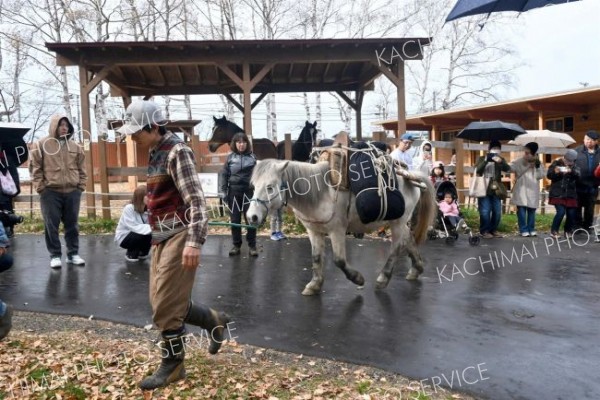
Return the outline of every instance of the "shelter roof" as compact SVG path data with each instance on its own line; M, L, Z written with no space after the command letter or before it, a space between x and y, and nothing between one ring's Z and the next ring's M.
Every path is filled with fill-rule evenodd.
M373 90L373 82L382 73L378 66L395 64L398 60L421 60L423 47L431 42L429 38L383 38L376 39L258 40L214 41L123 42L46 43L46 47L57 54L57 64L63 66L82 66L111 85L114 95L131 96L198 94L224 94L243 93L238 80L244 78L244 63L249 65L249 80L255 79L252 93ZM266 66L268 71L263 74Z
M577 114L584 114L589 112L590 108L600 104L600 86L553 93L491 103L408 116L406 120L408 130L430 130L434 124L446 128L462 128L470 122L480 120L494 120L521 121L537 116L540 111L547 117L554 115ZM374 121L372 125L379 125L388 130L394 130L397 126L397 118L381 121Z

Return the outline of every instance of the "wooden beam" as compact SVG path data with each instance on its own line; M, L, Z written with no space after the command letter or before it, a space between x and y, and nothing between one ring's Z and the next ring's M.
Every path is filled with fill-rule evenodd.
M539 111L538 114L538 129L541 130L545 129L544 117L544 113L543 111Z
M305 83L307 81L309 76L310 76L310 72L313 64L312 62L309 62L307 68L304 78Z
M142 79L142 84L147 86L148 82L147 78L141 67L137 66L135 69Z
M336 91L336 92L353 110L357 110L357 104L344 93L341 91Z
M405 83L405 67L403 61L399 61L395 66L395 76L397 91L397 105L398 123L398 127L397 132L399 136L406 132L406 126ZM383 67L384 71L388 68ZM392 72L388 70L390 73Z
M291 81L291 79L293 72L294 64L292 63L289 64L288 75L288 81Z
M198 95L205 94L222 94L226 93L235 94L239 94L243 93L241 86L234 85L228 86L222 86L215 84L205 84L201 85L165 86L148 85L143 87L130 85L125 86L126 94L132 96L142 96L147 94L176 95L194 94ZM345 91L368 90L373 90L374 86L372 85L364 87L358 82L352 82L338 83L334 82L326 83L295 83L275 84L271 85L263 81L259 83L251 89L251 93L260 93L264 92L275 93L283 93L322 92L335 91L340 90Z
M162 86L168 86L168 82L162 70L160 65L157 65L156 68L158 72L158 76L159 74L161 81L162 79Z
M110 191L108 179L107 168L108 167L107 158L106 137L100 138L99 136L98 141L99 169L100 175L100 184L102 196L101 195L102 213L102 219L111 219L110 204L109 195Z
M175 68L176 73L180 82L182 86L185 85L186 82L184 80L183 74L181 70L181 66L177 65Z
M244 83L242 79L232 70L226 65L222 64L216 64L216 66L232 80L238 87L242 88L244 87Z
M264 65L258 73L250 80L249 89L250 90L252 90L266 75L266 74L270 72L275 64L273 63L269 63L265 65ZM249 64L245 63L244 66L247 65L249 69Z
M237 108L243 113L244 113L244 107L229 94L225 92L224 96Z
M346 71L349 64L348 62L344 62L342 67L338 76L338 81L342 82Z
M95 198L93 194L95 190L93 161L91 149L92 138L91 135L91 122L88 86L90 80L88 72L84 66L79 66L81 120L81 126L83 133L85 161L86 161L86 172L87 176L86 189L87 194L86 197L87 212L88 218L96 219Z
M422 117L420 118L426 125L440 125L440 129L448 127L463 127L474 121L474 119L466 118L460 118L438 117Z
M329 70L331 63L326 63L322 76L321 81L323 83L327 82L326 81L327 74Z
M531 101L527 103L528 110L533 111L559 112L570 113L579 113L583 114L589 112L589 107L586 105L578 105L565 103L551 102Z
M98 84L107 77L110 72L114 69L114 65L108 65L104 67L94 76L94 78L86 84L86 90L88 93L92 91Z
M400 82L399 78L387 67L378 65L375 63L380 71L394 84L397 88L402 85L403 87L404 83Z
M199 65L195 65L195 69L197 73L197 84L200 85L202 84L202 73Z
M252 102L251 109L253 110L260 102L268 93L267 92L263 92Z
M525 113L513 112L509 112L489 110L474 110L466 112L468 116L473 119L492 120L510 120L519 121L527 119L529 116Z

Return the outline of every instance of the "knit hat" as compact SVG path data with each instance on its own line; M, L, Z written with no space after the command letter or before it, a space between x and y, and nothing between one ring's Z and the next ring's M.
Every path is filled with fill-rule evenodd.
M498 148L499 149L501 148L501 144L500 141L496 140L491 140L489 144L489 148L488 149L490 150L494 148Z
M600 135L597 131L593 130L591 130L587 132L585 136L586 136L593 140L598 140L600 136Z
M526 144L525 145L524 147L530 150L531 154L534 155L536 154L539 147L537 143L535 142L530 142Z
M568 161L573 162L577 159L577 151L573 149L568 149L564 156L564 159Z

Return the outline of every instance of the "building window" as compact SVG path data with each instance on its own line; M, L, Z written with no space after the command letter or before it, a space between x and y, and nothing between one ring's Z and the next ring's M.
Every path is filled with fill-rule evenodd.
M545 126L547 130L558 132L573 132L573 116L568 116L570 117L554 118L545 120Z
M445 131L441 132L441 141L449 142L454 140L457 135L459 131L455 130L456 131Z

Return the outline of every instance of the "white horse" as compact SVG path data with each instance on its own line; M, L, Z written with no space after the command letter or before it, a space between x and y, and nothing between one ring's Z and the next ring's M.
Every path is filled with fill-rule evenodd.
M412 262L406 280L416 280L423 271L423 261L416 246L426 239L427 231L437 212L433 186L427 177L418 177L426 189L422 189L402 178L398 178L398 185L405 202L405 211L402 217L395 220L370 223L365 225L360 220L355 207L355 195L349 191L343 191L331 183L331 172L328 161L315 164L290 161L272 160L262 160L254 169L251 181L254 186L254 195L246 215L251 224L260 225L271 211L279 209L287 202L297 217L307 229L312 249L312 279L304 288L302 295L314 295L320 293L323 282L324 238L327 233L331 239L335 265L342 270L348 279L359 286L364 285L364 278L359 272L349 267L346 258L346 232L364 233L372 231L387 223L391 225L392 235L392 243L388 259L377 277L377 289L384 289L388 284L394 267L400 257L407 253ZM412 233L407 224L415 210L415 216L412 222Z

